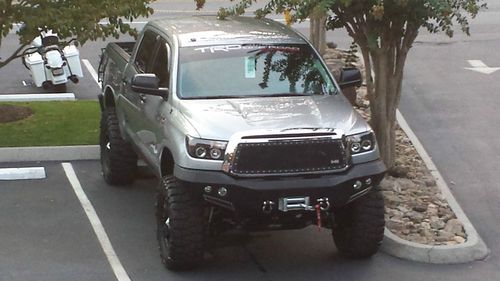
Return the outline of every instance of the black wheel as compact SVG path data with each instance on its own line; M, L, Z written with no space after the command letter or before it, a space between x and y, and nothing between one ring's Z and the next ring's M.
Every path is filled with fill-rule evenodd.
M67 91L67 84L65 83L63 84L59 84L53 85L53 90L57 93L66 93Z
M200 196L188 191L174 176L166 176L161 181L160 191L157 197L156 211L157 223L157 236L159 244L160 255L163 263L169 270L185 270L190 269L200 264L203 258L204 232L204 228L203 214L204 208L203 201Z
M385 223L384 214L384 204L383 197L379 188L375 188L371 192L334 213L334 221L332 229L333 238L338 250L342 255L353 258L366 258L370 257L376 253L383 240Z
M130 144L123 139L121 135L116 114L113 108L107 108L101 113L100 136L100 149L102 173L105 180L108 184L115 185L124 185L129 184L134 181L137 168L137 157Z

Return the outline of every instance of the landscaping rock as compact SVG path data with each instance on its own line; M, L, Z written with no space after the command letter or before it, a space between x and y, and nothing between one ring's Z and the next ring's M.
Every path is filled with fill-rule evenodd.
M444 230L450 233L461 236L464 232L463 228L463 224L457 219L452 219L447 222L445 227Z

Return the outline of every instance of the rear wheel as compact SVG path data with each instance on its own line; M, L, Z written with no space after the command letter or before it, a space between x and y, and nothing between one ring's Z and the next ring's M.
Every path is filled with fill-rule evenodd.
M156 211L157 225L157 236L159 244L160 254L162 261L167 268L173 270L185 270L190 269L200 264L203 258L204 232L203 214L204 208L203 200L197 195L190 191L184 186L173 176L167 176L162 179L159 193L157 197Z
M113 108L107 108L101 113L100 136L100 147L102 174L107 183L113 185L125 185L131 183L135 178L137 166L137 157L130 144L123 139L121 135L116 114Z
M343 255L353 258L367 258L375 254L378 250L383 240L385 223L384 214L384 204L383 197L379 188L374 188L371 192L334 213L334 221L332 229L333 238L339 252Z

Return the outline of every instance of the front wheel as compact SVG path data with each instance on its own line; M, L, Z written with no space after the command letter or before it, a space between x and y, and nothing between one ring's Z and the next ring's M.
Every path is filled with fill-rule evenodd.
M190 269L200 264L203 258L204 230L203 214L204 208L203 201L200 196L189 190L173 176L166 176L161 181L160 191L157 197L156 211L157 225L157 237L159 244L160 254L162 261L167 268L173 270L183 270Z
M380 189L377 187L366 195L342 208L334 213L334 221L332 229L333 238L338 250L342 255L353 258L367 258L373 255L378 251L383 239L385 226L384 211L384 201Z

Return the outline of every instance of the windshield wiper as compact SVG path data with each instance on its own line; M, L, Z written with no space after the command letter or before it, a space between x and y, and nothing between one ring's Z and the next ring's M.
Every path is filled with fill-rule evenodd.
M287 92L288 93L282 93L268 94L256 95L252 95L252 97L288 97L305 96L312 96L312 94L295 93L291 93Z
M199 96L185 97L182 99L227 99L244 98L248 98L248 96L238 95L217 95L215 96Z
M293 93L286 92L284 93L267 94L253 95L227 95L205 96L201 96L183 97L183 99L191 100L192 99L229 99L246 98L267 97L290 97L309 96L317 95L315 94Z

